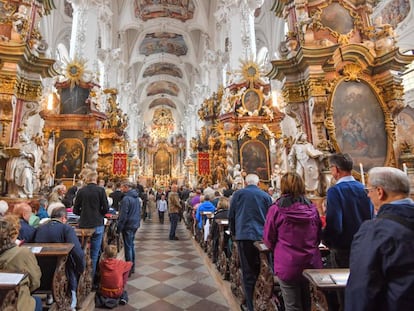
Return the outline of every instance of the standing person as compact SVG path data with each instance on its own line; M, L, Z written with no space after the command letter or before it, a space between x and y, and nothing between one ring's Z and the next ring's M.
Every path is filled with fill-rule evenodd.
M125 261L132 262L132 267L130 271L130 274L135 272L135 255L134 240L137 229L140 227L141 215L141 203L138 197L138 193L133 187L132 183L128 181L123 181L121 184L121 191L125 194L123 198L120 203L120 212L118 220L117 233L122 233L124 244Z
M154 194L153 193L149 193L148 196L147 210L148 212L148 220L152 220L152 216L156 209L156 199Z
M14 215L6 215L5 217L0 219L0 269L20 273L28 273L27 277L23 279L19 285L17 300L17 311L24 311L29 310L42 311L42 303L40 297L31 296L31 292L37 289L40 285L41 271L35 256L28 247L18 247L15 242L20 228L20 224L18 218Z
M124 194L121 190L121 182L116 182L115 187L115 191L109 194L109 197L112 198L113 201L112 206L113 209L118 212L119 210L119 204L122 199L124 195Z
M376 167L369 170L368 177L367 192L374 205L377 215L375 219L363 223L354 237L351 248L350 267L350 274L345 292L345 311L352 311L375 310L400 311L412 310L414 305L414 243L414 201L409 197L410 191L410 183L406 174L401 170L390 167Z
M165 194L162 194L160 198L156 203L159 217L159 222L162 224L164 224L165 212L168 211L168 204L165 198Z
M372 204L365 191L363 184L355 180L351 173L353 166L353 161L349 154L343 154L340 153L329 156L329 164L332 176L336 180L336 184L328 189L326 201L326 226L323 232L323 237L324 243L330 248L330 266L334 268L348 268L351 243L354 235L358 230L363 221L367 220L372 218L373 210ZM344 303L344 298L343 293L332 293L327 296L328 305L330 310L343 309Z
M256 281L260 271L260 261L259 252L253 242L262 240L263 234L263 230L267 213L272 201L271 197L264 191L258 187L259 179L258 175L249 173L246 177L246 182L247 186L234 192L231 199L229 213L229 227L232 234L237 242L242 274L242 281L246 300L247 310L253 311L253 294Z
M303 269L318 269L322 268L322 264L321 255L318 246L320 242L321 228L321 222L316 207L310 200L305 197L305 186L303 180L297 173L290 172L283 175L281 179L281 196L270 208L266 218L266 222L264 228L263 239L266 246L273 250L274 258L274 272L278 279L282 293L286 311L311 311L311 306L309 284L302 275Z
M79 222L79 228L94 228L95 230L91 238L90 247L90 252L92 263L92 277L95 278L96 268L103 239L104 229L104 216L108 211L109 207L107 197L104 188L97 185L98 174L94 171L88 171L86 178L86 185L81 188L77 193L75 200L73 212L77 215L80 215Z
M177 192L178 188L177 184L173 184L171 188L171 190L168 195L168 208L170 220L170 227L169 240L180 240L176 236L176 230L178 223L178 221L180 217L181 205L179 196Z
M53 210L50 221L40 226L37 230L34 242L39 243L72 243L74 246L70 252L68 260L66 262L66 270L68 277L69 288L71 291L72 298L71 305L72 310L75 310L77 303L77 295L76 297L79 276L83 273L85 266L85 255L74 230L71 226L67 224L67 213L65 207L60 207Z
M353 159L347 154L334 154L329 157L329 162L332 175L336 180L336 184L327 190L326 225L324 233L324 240L326 244L330 249L332 265L336 268L349 268L349 256L351 243L354 235L358 230L363 221L367 220L372 218L373 206L364 189L364 185L354 179L351 174L353 166Z

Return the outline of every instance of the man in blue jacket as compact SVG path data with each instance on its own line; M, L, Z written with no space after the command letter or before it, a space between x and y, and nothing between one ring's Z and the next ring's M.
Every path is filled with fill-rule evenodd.
M135 272L135 255L134 240L137 229L140 227L141 215L141 203L138 197L138 192L133 188L133 184L128 181L123 181L121 184L121 191L125 194L120 203L118 223L117 230L118 233L122 233L124 245L125 260L133 263L130 274Z
M254 242L262 240L263 234L263 230L267 212L272 203L272 199L269 194L262 190L258 187L259 179L258 175L254 174L248 174L245 179L247 186L234 192L230 203L229 216L229 227L232 235L237 242L242 274L242 280L246 301L246 306L249 311L253 311L253 294L256 281L260 271L260 255L258 249L254 246Z
M82 274L85 268L85 255L74 230L70 225L66 224L67 220L67 213L65 207L58 207L53 210L51 216L51 221L39 226L36 233L34 242L39 243L72 243L74 246L70 252L68 260L66 262L66 270L68 278L69 287L71 291L72 297L71 307L73 310L76 308L77 300L76 294L79 276Z
M409 196L410 192L410 183L407 175L401 170L390 167L377 167L369 170L367 189L368 194L378 212L375 219L364 222L355 236L352 244L350 260L350 274L345 292L345 311L386 311L406 311L413 310L414 302L414 202Z

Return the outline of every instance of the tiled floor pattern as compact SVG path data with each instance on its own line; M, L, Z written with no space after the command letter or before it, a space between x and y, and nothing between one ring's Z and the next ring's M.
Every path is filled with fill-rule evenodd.
M129 279L127 289L129 296L129 303L124 306L120 306L112 310L127 311L131 310L150 311L178 311L182 310L195 311L210 311L239 310L235 301L230 292L228 283L221 280L215 268L211 265L203 252L196 244L182 222L178 224L177 233L178 241L172 241L168 240L169 223L161 224L154 220L143 223L137 233L135 242L136 252L136 272ZM97 308L95 310L105 310Z

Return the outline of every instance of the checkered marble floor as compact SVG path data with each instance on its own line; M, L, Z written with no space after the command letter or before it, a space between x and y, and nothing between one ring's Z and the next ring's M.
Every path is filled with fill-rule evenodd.
M112 310L169 311L178 311L182 310L195 311L209 311L240 310L235 307L235 301L225 292L229 285L219 281L217 275L208 264L205 255L192 238L183 222L179 223L176 233L179 241L169 241L168 236L170 226L168 221L164 224L159 224L158 219L142 223L135 237L136 259L136 266L135 273L129 279L127 287L130 302L124 306L120 306ZM96 310L104 310L97 307Z

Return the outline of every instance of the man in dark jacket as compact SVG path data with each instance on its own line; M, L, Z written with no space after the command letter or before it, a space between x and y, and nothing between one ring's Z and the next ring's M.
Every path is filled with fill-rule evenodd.
M36 243L72 243L74 246L69 254L69 258L66 263L66 270L68 278L69 286L72 296L71 309L76 308L77 300L76 294L79 276L85 270L85 255L74 230L70 225L66 224L67 220L67 213L65 207L58 207L52 211L51 217L52 219L48 222L40 226L39 227L36 233L35 240Z
M75 215L80 215L79 222L79 228L95 228L95 231L91 238L90 248L90 252L92 263L92 276L94 279L104 232L104 216L108 211L109 207L105 189L97 185L97 172L92 171L87 174L86 179L87 185L81 188L77 193L73 211Z
M414 305L414 225L414 201L409 197L410 191L410 183L407 175L401 170L390 167L377 167L370 170L368 176L367 192L374 205L377 215L375 219L364 222L354 237L351 248L350 265L350 274L345 293L345 311L364 311L368 310L383 311L405 311L412 310Z
M260 270L260 255L258 249L254 246L254 242L262 240L265 221L268 210L272 203L271 197L257 186L259 182L259 177L255 174L248 174L246 177L246 187L234 192L230 203L229 216L229 227L232 234L237 242L238 249L242 274L242 280L246 301L246 306L249 311L253 311L253 294L255 286Z
M125 260L133 263L130 273L135 273L135 253L134 242L135 234L137 230L140 226L141 214L141 204L138 195L137 191L133 188L133 184L128 181L123 181L121 184L121 191L125 194L123 198L120 203L119 215L118 222L117 232L122 233L124 245Z

